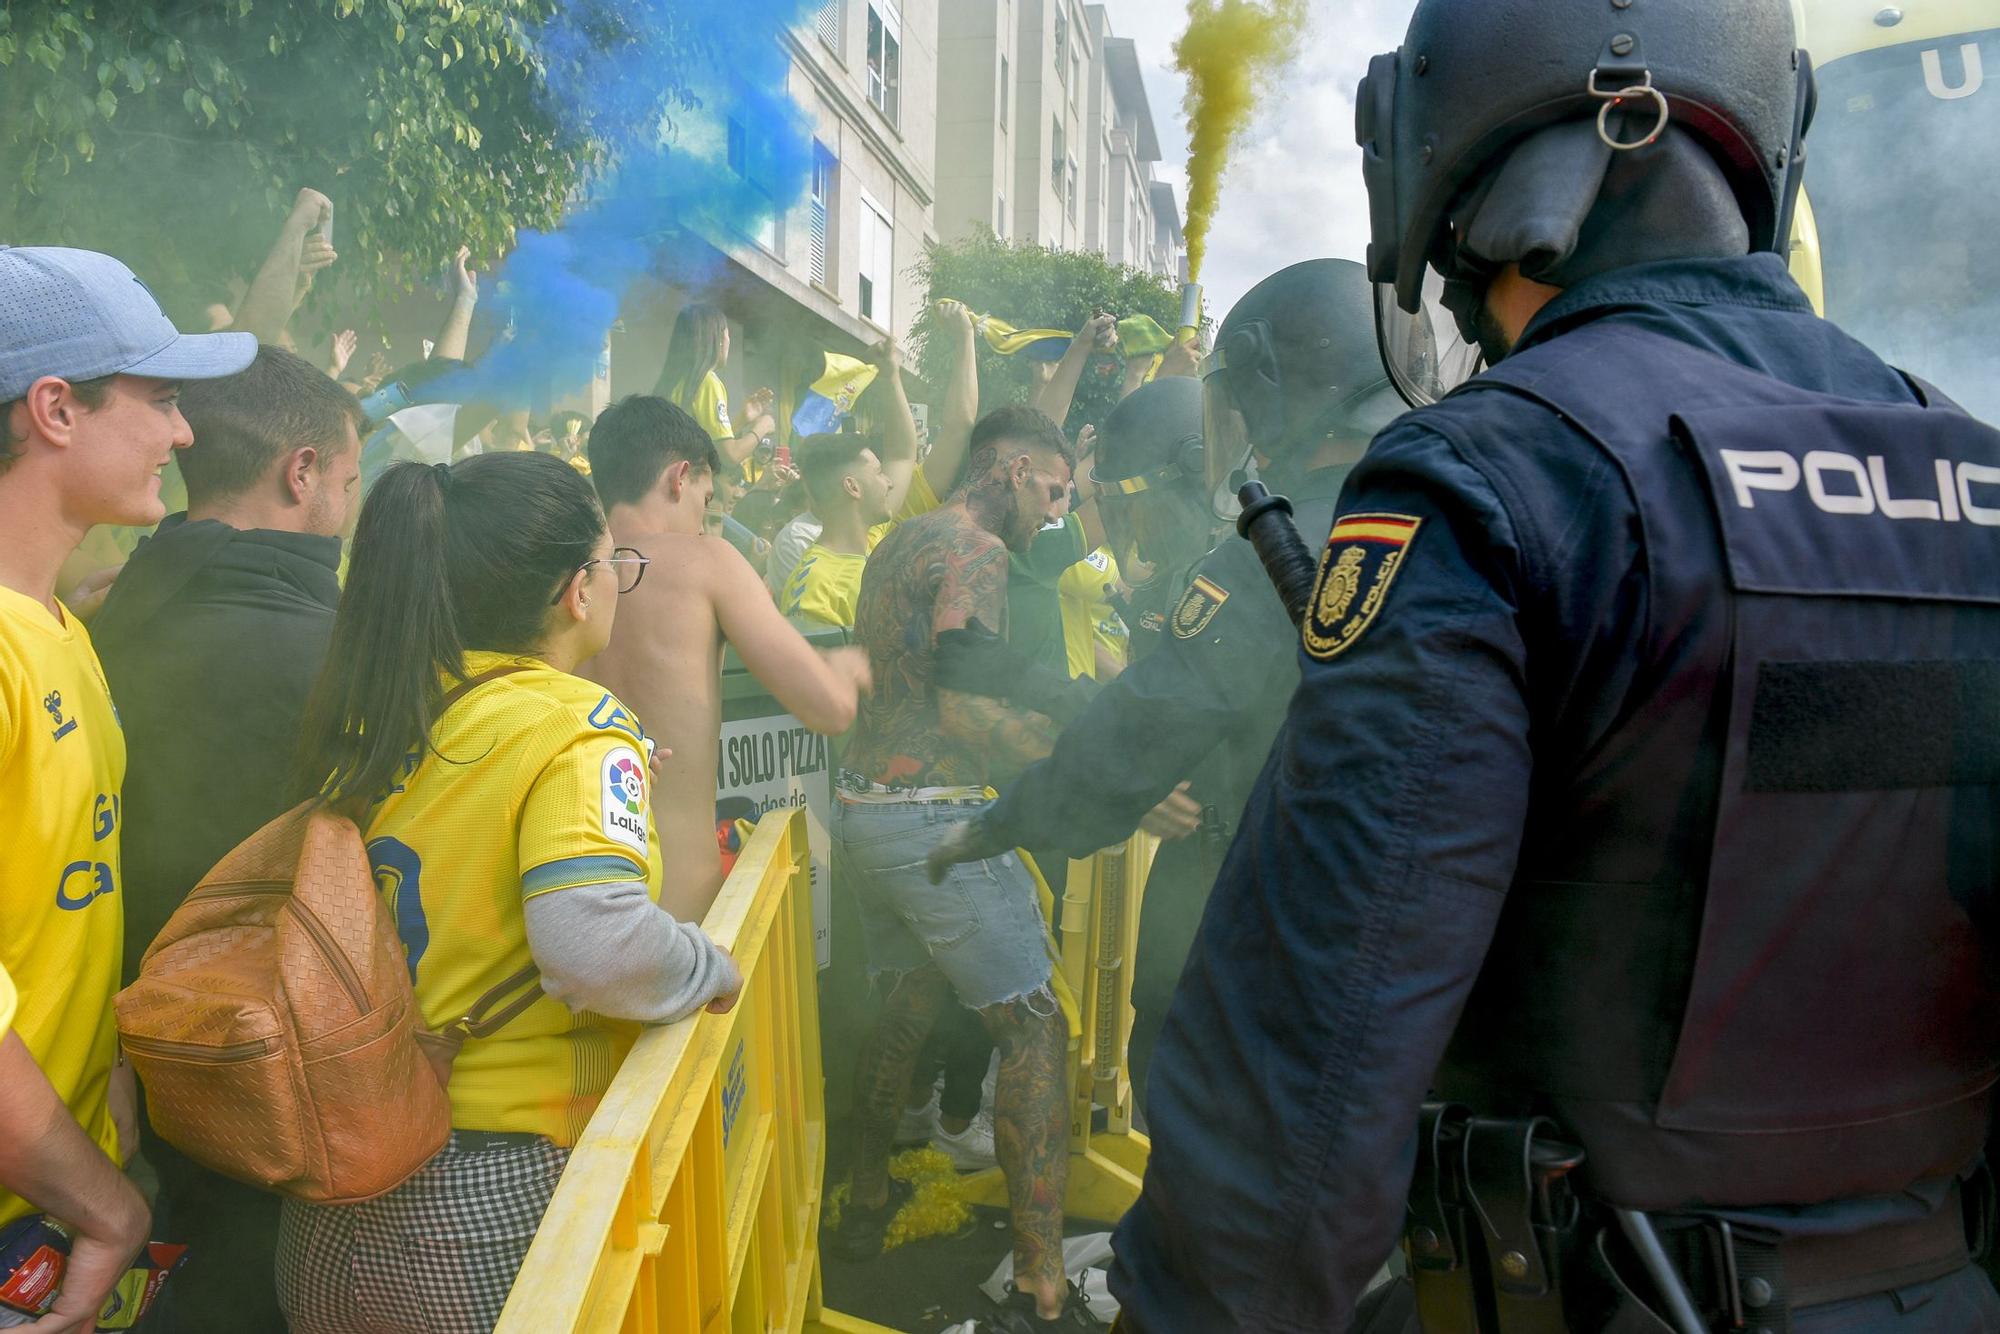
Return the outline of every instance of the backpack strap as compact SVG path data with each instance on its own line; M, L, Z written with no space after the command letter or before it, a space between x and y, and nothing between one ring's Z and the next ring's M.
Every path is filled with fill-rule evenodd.
M523 1013L542 997L539 968L531 964L497 984L479 997L463 1016L446 1025L439 1035L451 1042L454 1048L469 1038L486 1038ZM529 670L520 664L504 664L461 680L443 695L439 709L440 716L474 690L498 678Z
M440 716L476 688L498 678L529 670L526 666L519 664L503 664L462 680L448 690L442 697L438 711Z
M465 1039L489 1037L535 1004L542 996L539 968L531 964L497 984L479 997L463 1016L445 1027L440 1034L461 1044Z

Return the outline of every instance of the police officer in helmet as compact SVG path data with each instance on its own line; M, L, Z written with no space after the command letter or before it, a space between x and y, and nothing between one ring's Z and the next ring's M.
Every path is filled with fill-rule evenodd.
M1786 0L1419 0L1402 48L1373 62L1358 101L1385 349L1418 408L1381 433L1346 483L1301 627L1301 683L1230 848L1169 1012L1148 1087L1153 1150L1142 1196L1117 1230L1111 1285L1132 1331L1341 1330L1400 1237L1424 1330L2000 1330L2000 1298L1968 1257L2000 1030L1992 945L2000 781L2000 436L1816 316L1784 265L1815 85ZM1423 318L1480 346L1494 364L1441 400L1452 356L1400 356Z
M1376 353L1369 284L1360 264L1319 259L1295 265L1253 287L1222 322L1201 384L1185 378L1155 381L1124 400L1102 426L1095 470L1100 510L1113 549L1177 572L1182 592L1168 613L1158 647L1108 684L1061 736L1051 756L1026 770L995 803L945 841L931 860L935 870L1028 843L1081 857L1123 840L1141 826L1187 836L1162 844L1147 882L1134 975L1130 1069L1142 1108L1152 1048L1224 850L1298 678L1297 633L1247 541L1234 536L1202 554L1215 523L1216 478L1261 461L1262 473L1289 492L1303 521L1326 528L1342 483L1375 431L1405 408ZM1204 462L1204 404L1208 423L1223 432L1223 463Z

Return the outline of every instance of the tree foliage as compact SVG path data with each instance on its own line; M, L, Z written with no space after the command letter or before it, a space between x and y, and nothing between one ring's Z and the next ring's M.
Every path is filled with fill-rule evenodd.
M1111 263L1098 254L1054 250L1037 245L1003 241L983 226L961 242L929 245L918 269L928 291L925 310L913 328L917 371L928 383L942 384L949 370L945 340L934 338L936 302L946 299L963 301L977 314L991 315L1020 328L1078 329L1097 311L1108 311L1122 318L1145 313L1171 333L1180 320L1178 290L1156 275ZM1038 384L1035 363L1022 354L1004 358L993 351L979 341L981 409L1030 400ZM1074 399L1068 428L1101 422L1118 400L1122 369L1115 359L1099 358L1086 373Z
M544 62L587 57L573 41L554 48L535 39L559 0L9 0L0 6L0 157L9 185L0 191L0 242L84 245L126 258L172 307L214 298L226 281L253 273L299 187L312 185L333 199L339 285L358 300L434 280L460 243L483 265L497 259L521 228L553 226L604 153L602 128L564 112L547 88L577 75ZM653 124L678 93L663 70ZM609 45L623 38L614 18L590 36Z

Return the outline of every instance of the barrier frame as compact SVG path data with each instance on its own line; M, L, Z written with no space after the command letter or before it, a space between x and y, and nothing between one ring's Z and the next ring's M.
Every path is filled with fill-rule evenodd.
M794 1334L891 1332L823 1308L817 1243L827 1144L805 815L796 813L760 822L703 923L710 936L733 955L746 980L742 998L728 1015L699 1013L671 1026L649 1028L636 1040L575 1147L496 1327L496 1334L734 1334L783 1329Z

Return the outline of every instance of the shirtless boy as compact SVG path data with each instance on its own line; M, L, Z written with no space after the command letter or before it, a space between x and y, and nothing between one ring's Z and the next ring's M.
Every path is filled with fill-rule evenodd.
M720 659L725 639L753 674L805 727L828 736L844 732L854 721L858 695L870 685L867 655L857 648L816 651L779 613L753 567L726 540L704 535L703 524L720 460L708 435L686 412L662 398L634 395L605 410L592 429L588 450L592 476L617 546L634 548L650 559L650 576L622 598L617 633L585 672L637 713L649 736L673 753L654 789L654 813L669 857L660 905L682 921L702 921L724 879L714 831L715 789L720 733Z
M1061 1242L1067 1153L1066 1022L1050 989L1051 961L1033 879L1015 854L958 866L936 887L926 878L924 857L968 804L980 804L988 779L1018 770L1049 752L1057 728L1048 717L1002 699L1035 699L1035 689L1005 644L1008 553L1025 551L1039 529L1067 511L1073 459L1058 424L1030 407L1009 407L986 416L973 431L965 480L940 508L902 524L878 544L866 567L855 627L876 679L844 758L833 816L836 884L854 887L870 969L885 993L883 1011L859 1061L857 1146L852 1192L833 1243L851 1260L879 1252L884 1227L904 1197L891 1187L885 1166L913 1064L939 1012L954 1000L978 1012L1001 1052L994 1141L1010 1189L1017 1285L992 1326L1009 1334L1100 1328L1064 1277Z

